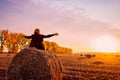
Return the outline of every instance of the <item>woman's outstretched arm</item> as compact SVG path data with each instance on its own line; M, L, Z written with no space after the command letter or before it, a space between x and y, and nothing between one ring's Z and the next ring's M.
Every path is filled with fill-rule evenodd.
M60 34L57 33L53 33L55 34L43 35L43 38L48 38L54 36L58 36Z
M29 39L33 37L31 36L24 36L24 37Z

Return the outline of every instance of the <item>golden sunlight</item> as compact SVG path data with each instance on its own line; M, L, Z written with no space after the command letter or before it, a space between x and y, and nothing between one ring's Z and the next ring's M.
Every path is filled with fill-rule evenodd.
M92 43L92 44L94 47L95 51L102 52L117 52L118 47L118 43L117 39L113 38L115 37L109 36L101 36L103 37L99 37L95 39Z

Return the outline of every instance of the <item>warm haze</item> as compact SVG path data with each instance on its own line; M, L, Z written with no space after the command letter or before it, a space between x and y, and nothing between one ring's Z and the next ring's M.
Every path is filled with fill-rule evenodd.
M7 29L12 32L16 32L23 33L27 35L31 35L33 32L35 28L37 28L41 29L41 33L46 34L57 32L59 33L59 37L55 37L45 40L53 41L57 42L59 45L71 48L76 52L95 52L93 51L102 52L116 52L120 51L120 14L120 10L119 12L120 4L119 6L120 1L118 0L0 0L0 29Z

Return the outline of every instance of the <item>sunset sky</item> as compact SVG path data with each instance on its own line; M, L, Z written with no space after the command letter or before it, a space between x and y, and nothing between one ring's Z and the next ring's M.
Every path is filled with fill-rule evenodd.
M14 32L23 33L27 35L31 35L34 31L35 27L41 29L41 33L44 34L48 34L58 32L60 36L50 38L44 40L53 41L59 44L58 45L67 47L71 48L76 52L81 52L86 51L84 52L93 51L119 51L120 45L120 0L0 0L0 29L7 29L12 32Z

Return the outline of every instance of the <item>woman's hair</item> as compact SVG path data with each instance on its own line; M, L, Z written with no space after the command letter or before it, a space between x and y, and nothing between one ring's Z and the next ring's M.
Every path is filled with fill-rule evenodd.
M39 29L35 29L34 34L40 34L40 30Z

